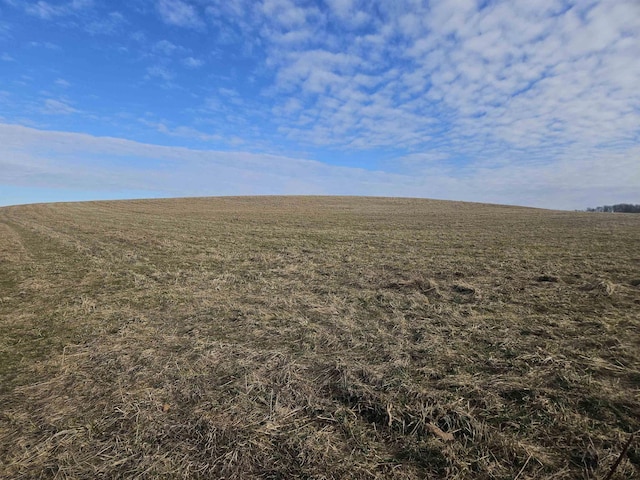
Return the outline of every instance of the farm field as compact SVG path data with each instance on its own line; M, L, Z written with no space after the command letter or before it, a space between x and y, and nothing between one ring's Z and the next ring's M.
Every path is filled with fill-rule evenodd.
M56 478L393 479L577 479L605 478L632 432L640 430L640 215L580 213L432 200L346 197L231 197L45 204L0 208L0 479ZM612 478L640 478L640 439L635 439Z

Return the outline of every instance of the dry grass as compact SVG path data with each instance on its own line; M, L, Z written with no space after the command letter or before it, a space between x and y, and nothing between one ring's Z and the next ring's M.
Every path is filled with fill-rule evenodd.
M640 428L640 216L558 212L509 207L404 199L271 197L104 202L0 208L0 478L311 478L602 479L615 461L629 433ZM640 474L640 445L631 445L613 478L637 478Z

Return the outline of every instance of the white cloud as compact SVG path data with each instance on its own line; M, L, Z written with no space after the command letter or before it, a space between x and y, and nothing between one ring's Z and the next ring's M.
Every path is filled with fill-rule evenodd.
M179 46L165 39L157 42L153 45L152 49L154 53L159 53L168 56L170 56L177 53L181 53L187 50L183 47Z
M203 60L192 57L188 57L183 59L183 63L186 67L196 69L194 68L199 68L203 66L204 65L204 61Z
M43 19L49 19L67 13L65 8L52 5L44 1L40 1L35 4L30 5L26 7L26 12L32 15L39 17Z
M226 143L224 137L218 134L215 134L203 132L191 127L185 126L171 127L167 125L167 122L153 122L143 118L138 119L138 121L143 124L152 128L159 132L169 136L174 137L193 139L206 142Z
M155 65L147 68L147 75L144 77L147 79L158 78L168 82L174 79L175 76L174 73L167 68L159 65Z
M451 155L445 152L435 151L437 152L428 152L414 153L395 158L394 162L402 164L410 168L413 167L423 167L426 165L436 162L440 162L449 159Z
M316 7L309 7L305 8L297 5L293 0L263 0L262 5L262 11L265 16L271 19L274 24L282 28L293 29L302 25L306 24L308 14L312 11L317 12Z
M42 112L49 115L68 115L78 113L80 111L76 109L69 104L68 101L59 99L46 99L43 107Z
M146 34L141 31L137 31L130 34L130 38L135 41L139 43L143 43L146 42L147 38Z
M157 5L158 12L165 23L182 27L200 29L204 27L204 23L194 6L181 0L158 0Z
M367 25L372 21L372 18L368 11L369 4L358 2L354 0L326 0L331 10L331 13L337 17L347 28L361 28Z
M60 4L54 4L41 0L34 3L30 3L26 2L22 4L24 6L25 12L31 15L36 16L44 20L50 20L59 17L73 14L93 6L93 0L72 0L72 1Z
M629 10L625 22L610 2L602 2L598 12L583 10L577 5L562 14L545 16L527 11L523 3L496 3L485 12L481 11L465 16L465 23L458 26L459 41L449 45L446 41L437 43L437 49L415 54L420 61L432 69L430 95L443 101L448 108L458 113L457 129L516 147L539 148L571 142L596 145L603 142L635 135L634 129L626 117L629 109L623 98L635 103L640 99L638 92L630 89L620 68L623 63L632 75L640 73L640 64L626 44L625 36L633 35L640 41L640 5L634 8L630 2L620 7ZM438 3L430 26L436 30L447 14L438 14L440 10L448 12L448 4ZM603 120L614 122L609 129L602 129Z
M104 17L88 22L84 27L85 31L93 35L113 35L119 32L127 23L127 21L122 13L118 12L112 12Z
M49 42L42 42L32 41L28 43L29 46L35 48L43 48L49 50L62 50L62 49L59 45Z
M354 0L327 0L327 3L332 10L339 18L344 19L350 15L353 12L355 3Z
M473 0L436 2L329 0L326 10L318 10L316 6L280 0L249 2L237 0L229 3L212 2L215 16L234 20L245 36L258 37L266 52L266 66L273 72L275 81L264 92L274 101L272 122L286 139L306 145L354 151L378 148L405 149L411 152L438 151L459 159L461 168L500 165L520 168L528 174L528 166L546 161L550 168L572 165L570 172L595 168L590 159L611 157L623 162L637 154L631 149L640 139L640 90L636 85L640 70L637 47L640 42L640 5L634 0L568 1L491 1L482 8ZM397 159L396 169L415 171L418 165L428 167L434 160L414 154ZM360 13L370 18L353 23Z
M508 162L491 166L476 165L461 171L450 165L442 166L436 158L429 158L430 166L422 169L420 174L396 174L330 165L319 162L282 156L234 151L227 152L152 145L114 138L96 137L84 134L44 131L13 125L0 124L0 166L5 184L71 189L76 188L118 191L146 190L172 196L258 194L341 194L407 196L520 204L544 207L574 209L604 202L615 203L637 201L637 193L640 189L640 172L637 167L640 156L640 147L636 146L629 151L578 159L574 156L560 158L557 162L523 166ZM195 132L178 130L172 133L192 134Z
M171 195L191 195L299 193L330 193L337 190L345 191L355 188L368 188L359 176L364 176L367 182L386 181L361 170L327 166L319 162L244 152L201 151L175 147L163 147L110 138L99 138L81 134L39 131L23 127L0 125L0 168L5 172L4 183L19 185L27 183L32 185L65 188L99 188L152 190ZM122 158L137 158L136 162L121 162Z
M0 53L0 61L10 62L14 62L15 60L12 56L5 52L4 51L1 55Z

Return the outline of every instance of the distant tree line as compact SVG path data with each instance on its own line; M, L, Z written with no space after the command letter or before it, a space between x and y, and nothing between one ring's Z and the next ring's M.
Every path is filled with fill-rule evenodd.
M589 212L627 213L640 213L640 204L617 204L611 205L600 206L593 208L587 208L586 211Z

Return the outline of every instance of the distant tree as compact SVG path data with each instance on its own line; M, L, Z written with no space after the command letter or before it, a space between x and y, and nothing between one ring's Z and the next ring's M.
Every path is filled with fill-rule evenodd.
M628 204L617 204L619 205L614 205L614 211L616 212L627 213L640 213L640 205Z
M600 206L593 208L587 208L586 211L589 212L594 212L617 213L640 213L640 204L616 204L614 205L608 205Z

